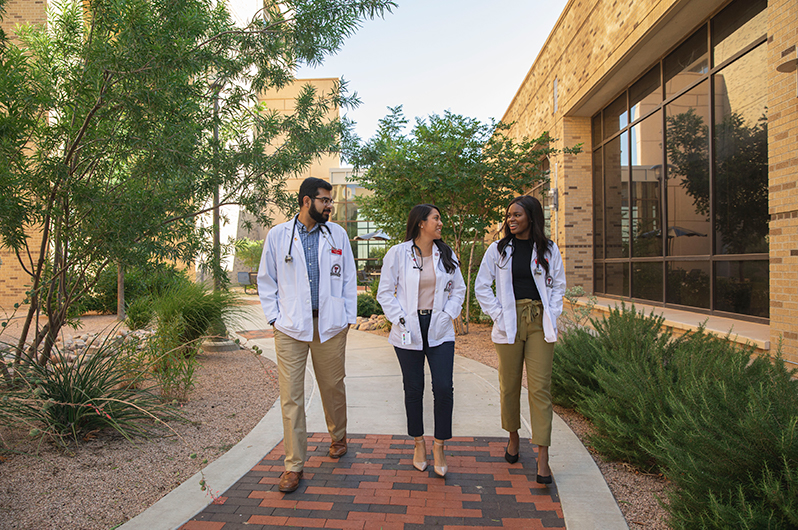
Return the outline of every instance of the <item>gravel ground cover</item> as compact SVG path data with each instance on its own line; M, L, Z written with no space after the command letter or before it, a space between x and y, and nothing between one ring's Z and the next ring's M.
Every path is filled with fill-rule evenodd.
M76 448L65 451L47 443L39 445L22 433L0 428L0 447L7 447L0 455L0 529L109 529L134 517L204 467L203 460L213 461L248 434L269 410L277 398L276 368L270 360L256 358L249 350L200 354L195 388L181 409L188 422L171 422L172 431L164 429L161 436L137 440L134 446L118 434L106 431L92 433ZM114 317L90 317L83 319L84 327L73 334L102 331ZM209 479L207 487L216 494L213 483Z

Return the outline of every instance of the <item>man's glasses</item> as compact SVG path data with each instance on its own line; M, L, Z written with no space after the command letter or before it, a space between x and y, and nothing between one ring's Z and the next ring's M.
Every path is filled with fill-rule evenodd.
M330 198L322 197L317 197L314 199L318 200L322 202L324 206L329 206L334 204L334 200Z

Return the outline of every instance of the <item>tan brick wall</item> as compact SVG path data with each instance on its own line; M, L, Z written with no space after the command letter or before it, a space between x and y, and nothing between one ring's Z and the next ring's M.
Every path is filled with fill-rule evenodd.
M798 41L798 4L793 0L770 0L768 7L768 96L769 118L768 127L769 159L770 267L770 311L771 343L775 346L781 338L786 359L798 362L798 190L796 186L798 179L798 91L796 72L782 73L776 70L777 66L790 59L796 58L796 45Z
M593 234L590 118L680 41L728 3L722 0L570 0L505 114L502 121L515 123L511 135L535 137L547 130L556 139L555 147L583 143L583 154L556 157L551 161L552 187L559 190L559 210L553 218L553 235L565 256L569 285L581 285L592 291ZM768 70L770 223L770 329L773 348L783 336L785 358L798 363L798 194L798 102L795 72L787 74L776 72L776 66L795 56L798 43L798 3L794 0L769 0L768 5ZM557 81L558 111L553 111L553 79Z
M11 0L6 4L5 13L1 25L7 36L13 39L17 36L16 29L17 27L24 24L46 24L46 7L47 5L45 0Z
M21 267L15 254L8 249L0 246L0 308L0 316L6 311L10 311L15 303L21 303L25 297L25 292L29 287L29 276ZM12 39L16 37L16 27L25 24L46 24L46 2L42 0L10 0L5 7L5 13L0 24L8 37ZM38 249L41 240L38 236L28 242L34 248Z

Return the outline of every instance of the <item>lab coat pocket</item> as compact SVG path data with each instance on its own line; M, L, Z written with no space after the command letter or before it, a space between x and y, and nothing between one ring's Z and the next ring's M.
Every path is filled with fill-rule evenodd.
M302 317L302 308L299 300L295 297L288 297L286 298L282 298L278 301L279 315L277 319L277 324L282 327L289 330L299 330Z
M338 296L331 296L328 301L328 310L326 314L330 315L335 328L342 328L348 326L348 320L346 308L345 299Z

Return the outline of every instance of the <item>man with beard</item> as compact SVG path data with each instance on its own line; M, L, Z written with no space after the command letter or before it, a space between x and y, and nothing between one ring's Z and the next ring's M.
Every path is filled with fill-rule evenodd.
M305 411L304 382L308 351L310 351L331 442L328 456L338 459L347 452L346 432L345 349L349 324L356 321L357 294L355 262L346 231L338 225L327 222L332 210L331 185L323 180L311 177L304 180L298 194L300 213L287 222L276 226L267 234L258 274L258 287L261 304L267 319L274 330L284 434L285 469L278 488L281 492L291 492L296 490L302 477L307 451L307 432Z

